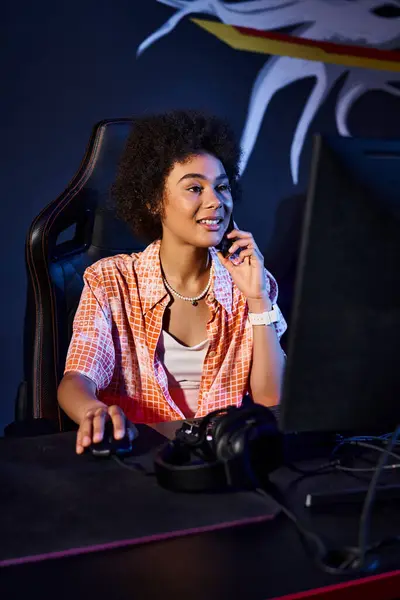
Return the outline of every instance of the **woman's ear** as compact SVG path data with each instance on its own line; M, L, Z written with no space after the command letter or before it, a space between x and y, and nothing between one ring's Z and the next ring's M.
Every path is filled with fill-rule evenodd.
M166 195L165 189L163 192L157 194L156 199L155 197L155 202L152 203L148 202L145 203L146 208L152 216L159 216L161 220L164 210L164 203Z
M161 215L160 214L160 206L159 204L155 206L152 205L148 202L147 201L145 205L149 213L153 216Z

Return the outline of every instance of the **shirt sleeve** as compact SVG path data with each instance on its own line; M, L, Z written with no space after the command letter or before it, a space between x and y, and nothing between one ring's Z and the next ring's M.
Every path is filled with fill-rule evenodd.
M67 355L64 374L71 371L79 373L89 378L95 383L97 390L105 389L111 381L115 364L115 352L111 329L111 314L104 288L96 274L88 269L84 273L84 286L79 305L73 322L73 333Z
M278 313L280 318L278 322L274 324L279 340L287 328L287 324L277 304L278 296L278 285L276 280L270 272L266 269L264 269L265 274L267 281L267 287L268 293L271 303L277 305Z

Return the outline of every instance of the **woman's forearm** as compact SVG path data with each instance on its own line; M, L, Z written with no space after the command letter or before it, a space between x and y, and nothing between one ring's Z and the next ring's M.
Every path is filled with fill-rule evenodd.
M250 388L252 397L254 402L267 406L275 405L279 402L283 377L284 365L285 360L274 325L253 325L253 345L252 364L250 376ZM249 312L256 313L260 313L272 310L271 302L268 297L258 300L248 300L248 304Z
M107 406L97 399L96 392L96 386L90 379L78 373L70 372L63 377L58 389L58 402L60 406L67 415L71 419L78 424L82 421L88 410L97 408L101 406Z

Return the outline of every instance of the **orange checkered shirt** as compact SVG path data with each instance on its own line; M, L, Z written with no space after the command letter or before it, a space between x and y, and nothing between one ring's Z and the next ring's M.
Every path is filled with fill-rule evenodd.
M67 356L65 372L77 372L91 379L97 387L98 398L108 405L118 404L132 422L147 423L183 419L184 415L172 399L168 389L167 375L157 354L157 345L162 328L164 310L170 301L170 297L163 283L159 257L160 240L148 245L144 252L130 255L118 255L100 260L85 270L84 287L74 322L73 333ZM220 263L215 249L211 247L212 269L212 283L205 300L212 316L206 325L209 345L203 366L196 417L201 417L216 409L239 404L248 389L252 354L252 329L247 318L248 311L246 299L233 282L229 273ZM270 273L266 271L270 300L276 304L278 292L277 283ZM279 337L287 329L283 316L275 326Z

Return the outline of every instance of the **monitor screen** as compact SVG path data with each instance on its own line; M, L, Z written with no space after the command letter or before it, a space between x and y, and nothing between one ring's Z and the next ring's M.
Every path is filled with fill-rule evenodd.
M369 140L318 135L315 140L302 235L288 343L287 360L280 411L280 426L283 431L360 431L393 430L400 421L400 140Z

